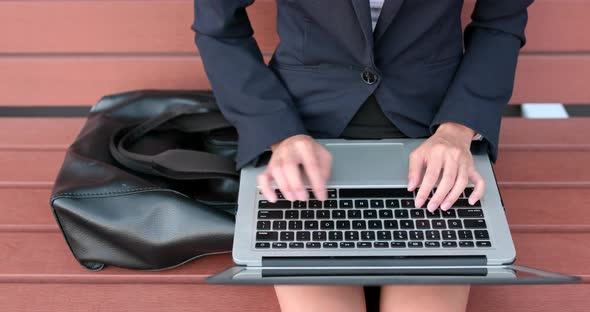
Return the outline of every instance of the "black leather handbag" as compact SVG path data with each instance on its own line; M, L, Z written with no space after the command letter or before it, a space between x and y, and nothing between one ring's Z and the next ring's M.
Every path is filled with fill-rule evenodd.
M57 222L73 254L80 264L90 270L100 270L106 265L145 270L159 270L174 267L201 256L231 251L239 177L233 160L237 149L237 133L219 112L211 93L194 91L164 91L146 90L104 96L91 110L86 123L73 144L67 150L63 164L55 182L50 201Z

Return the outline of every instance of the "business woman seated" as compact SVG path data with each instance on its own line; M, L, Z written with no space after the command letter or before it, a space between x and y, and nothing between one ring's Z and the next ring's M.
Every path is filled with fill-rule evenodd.
M476 186L468 201L473 203L482 197L485 187L483 180L474 167L470 146L473 140L482 140L492 160L496 161L501 114L512 93L518 53L525 42L524 32L527 21L527 8L533 0L477 0L472 20L463 33L461 23L462 0L277 0L279 44L267 66L255 40L246 9L255 0L195 0L195 41L222 113L239 130L237 169L253 162L268 148L272 148L272 157L258 181L264 195L272 201L277 199L270 186L273 180L288 200L307 200L307 194L303 182L303 175L307 176L317 199L326 200L326 183L330 175L331 155L315 138L370 138L429 137L424 143L411 153L407 187L411 191L419 187L415 205L420 208L440 177L440 182L426 208L448 210L470 181ZM453 286L384 286L381 290L381 311L463 311L467 304L470 285ZM362 286L296 286L276 285L275 289L282 311L365 311L365 300Z

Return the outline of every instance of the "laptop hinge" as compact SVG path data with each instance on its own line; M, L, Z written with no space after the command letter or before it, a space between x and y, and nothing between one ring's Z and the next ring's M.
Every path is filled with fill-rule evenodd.
M370 267L375 266L382 267L386 266L403 267L454 266L483 266L487 265L487 260L486 256L476 256L379 256L321 257L296 257L292 256L286 257L262 257L262 267Z

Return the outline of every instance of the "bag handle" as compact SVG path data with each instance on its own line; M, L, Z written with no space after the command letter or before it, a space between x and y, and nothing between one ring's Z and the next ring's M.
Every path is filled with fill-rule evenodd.
M199 151L180 149L173 149L154 155L144 155L129 151L126 147L137 141L151 131L156 129L169 122L175 121L164 129L174 128L184 132L193 133L204 132L226 128L231 126L219 112L203 112L203 109L184 105L176 105L155 117L147 120L132 128L127 127L115 132L111 138L109 146L111 154L119 163L126 167L139 172L181 180L193 180L226 177L236 179L239 175L235 168L235 162L230 159L210 153Z

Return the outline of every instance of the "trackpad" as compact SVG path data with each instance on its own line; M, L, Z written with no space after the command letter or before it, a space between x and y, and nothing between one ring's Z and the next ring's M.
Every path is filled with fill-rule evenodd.
M408 157L403 143L356 143L346 142L344 143L329 143L325 146L333 155L332 175L329 183L334 184L407 184Z

